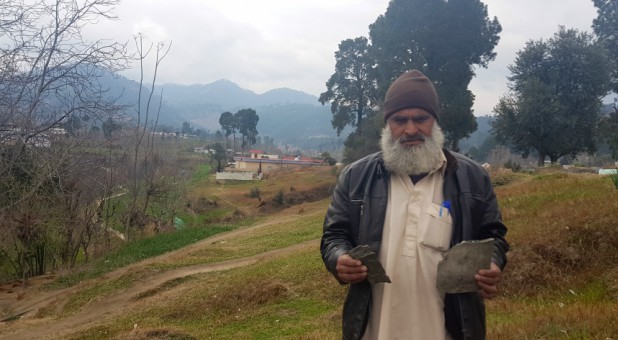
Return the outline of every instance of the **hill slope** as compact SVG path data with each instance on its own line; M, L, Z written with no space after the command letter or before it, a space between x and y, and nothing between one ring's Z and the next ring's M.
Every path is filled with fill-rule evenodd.
M328 199L283 210L250 227L216 236L183 249L142 262L60 292L43 292L51 297L47 302L29 305L31 310L19 320L5 323L0 329L0 337L10 339L31 336L64 339L118 338L141 339L163 338L186 339L340 339L340 313L345 291L324 269L318 251L321 223ZM618 236L615 232L615 218L618 214L618 192L606 177L558 173L542 173L534 175L503 176L517 181L497 187L497 194L509 232L507 236L512 246L509 263L503 277L502 295L488 303L488 339L564 338L565 334L573 338L606 339L618 333L618 273L615 264L618 259ZM296 176L300 191L309 189L316 177ZM28 293L14 304L28 307L28 301L37 301L37 295ZM244 192L247 188L233 186L231 191ZM240 196L228 195L227 199L247 200Z

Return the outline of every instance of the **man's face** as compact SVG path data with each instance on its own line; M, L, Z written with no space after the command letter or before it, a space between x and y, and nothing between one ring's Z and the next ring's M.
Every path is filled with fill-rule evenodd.
M425 137L430 137L435 120L435 119L430 113L423 109L417 108L411 108L398 111L388 118L387 122L390 129L393 140L400 140L401 144L405 146L415 146L420 145L425 142Z
M423 109L414 108L401 110L395 113L387 120L387 124L382 131L382 135L380 143L386 168L391 171L405 175L416 175L430 172L437 169L442 163L442 149L444 142L444 136L440 127L433 116Z

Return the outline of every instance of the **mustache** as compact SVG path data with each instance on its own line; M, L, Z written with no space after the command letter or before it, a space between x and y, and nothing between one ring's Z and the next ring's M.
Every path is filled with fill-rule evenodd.
M417 134L406 136L401 136L398 140L399 143L413 142L416 141L426 141L427 137L424 135L420 133L417 133Z

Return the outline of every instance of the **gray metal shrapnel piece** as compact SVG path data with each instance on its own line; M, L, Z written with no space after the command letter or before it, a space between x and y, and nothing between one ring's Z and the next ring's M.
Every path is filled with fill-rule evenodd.
M377 283L384 282L391 283L390 278L386 274L384 269L382 265L378 260L377 254L366 245L361 245L354 248L347 253L355 259L360 260L368 269L368 275L367 280L373 285Z

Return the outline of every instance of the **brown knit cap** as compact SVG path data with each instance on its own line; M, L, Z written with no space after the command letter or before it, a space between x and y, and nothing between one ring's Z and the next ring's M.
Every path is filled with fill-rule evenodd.
M437 121L439 116L439 103L437 93L431 80L418 70L413 70L405 73L397 78L389 88L385 96L384 109L384 116L385 122L393 114L403 109L412 108L421 108L432 114Z

